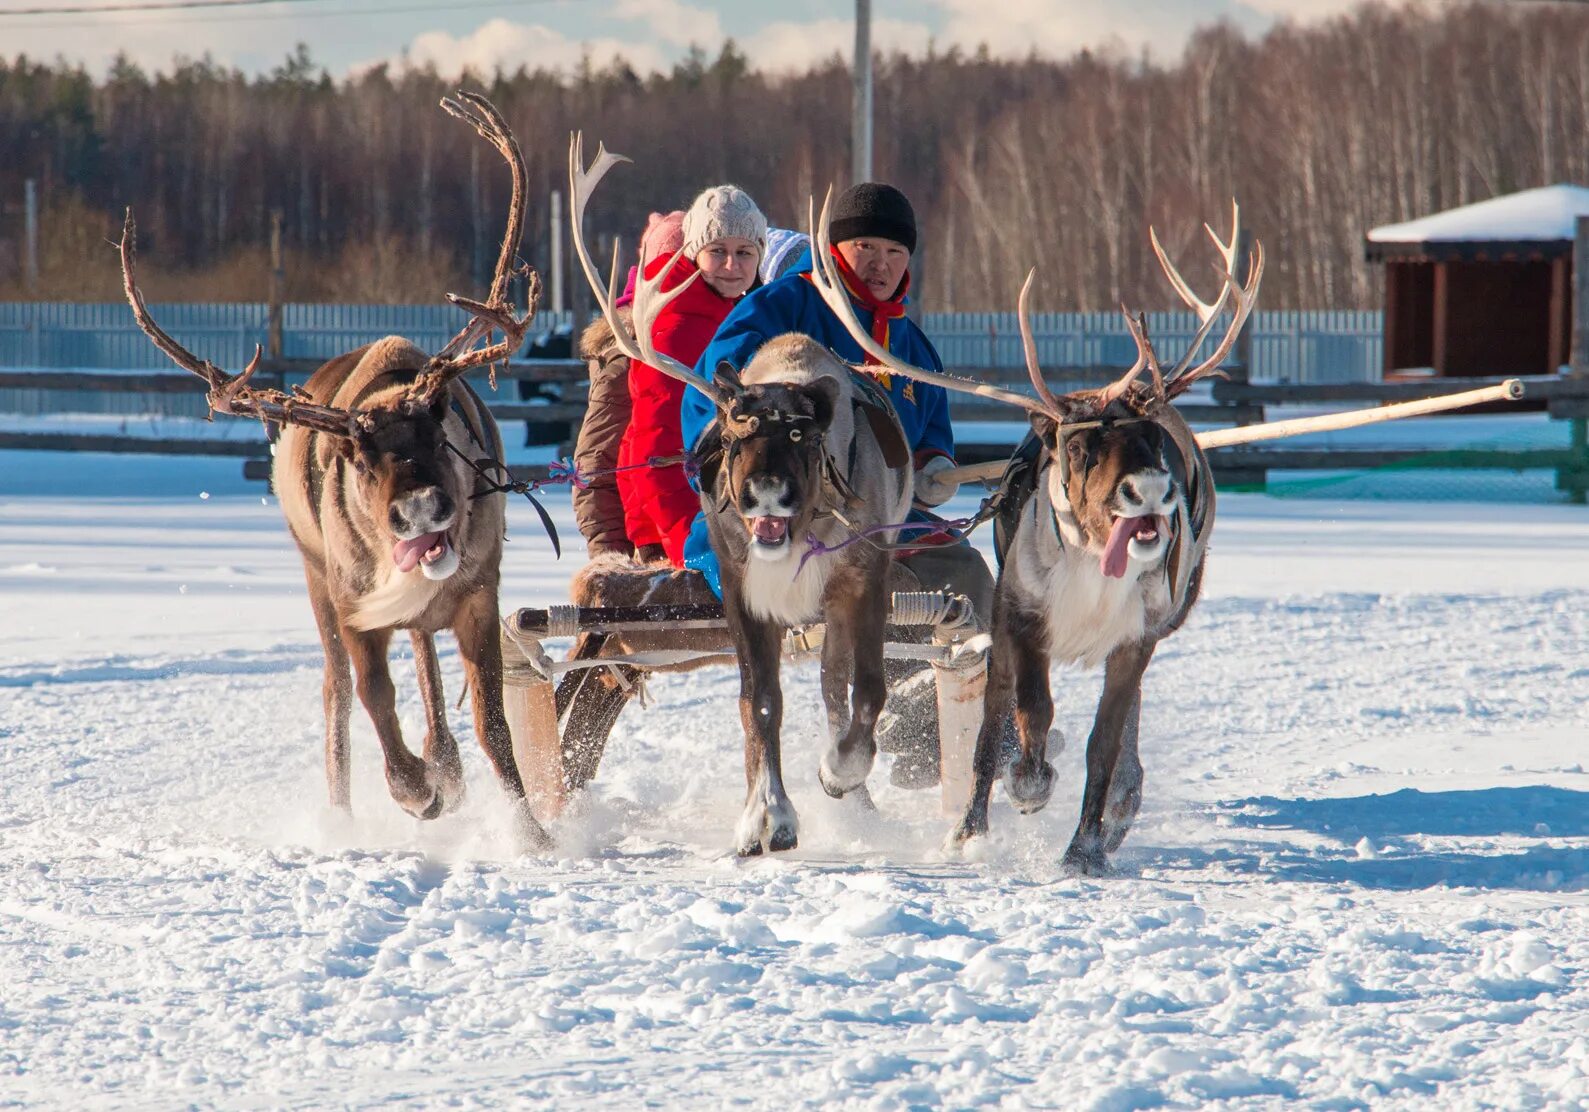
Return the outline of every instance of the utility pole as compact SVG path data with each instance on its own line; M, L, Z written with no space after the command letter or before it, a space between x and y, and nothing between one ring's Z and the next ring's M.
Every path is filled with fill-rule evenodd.
M873 176L872 151L872 54L870 44L871 14L871 0L856 0L852 106L852 184L870 181Z
M25 183L25 286L30 295L36 294L39 280L39 230L36 179L28 178Z
M562 195L560 191L553 191L551 195L550 208L550 267L552 311L556 314L560 314L564 311L563 232Z

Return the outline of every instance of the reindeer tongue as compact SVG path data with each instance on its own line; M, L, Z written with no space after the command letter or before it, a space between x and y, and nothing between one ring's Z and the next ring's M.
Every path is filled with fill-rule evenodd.
M399 570L406 573L414 569L419 563L423 554L436 545L445 537L443 532L422 535L408 540L399 541L393 546L392 557Z
M1128 545L1132 537L1144 523L1151 524L1156 523L1153 515L1134 517L1115 517L1101 560L1101 572L1105 577L1119 578L1124 576L1128 563Z
M789 518L771 516L764 516L751 519L751 531L758 540L765 543L774 544L782 541L788 531Z

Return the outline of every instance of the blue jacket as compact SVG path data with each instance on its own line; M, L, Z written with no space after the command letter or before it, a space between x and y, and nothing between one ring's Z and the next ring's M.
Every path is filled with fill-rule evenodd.
M808 247L791 272L744 297L723 322L697 364L697 373L711 380L720 361L742 370L765 341L790 332L807 335L845 360L860 365L865 354L829 309L807 276L813 264ZM955 456L946 389L940 386L915 382L893 374L879 373L874 376L889 394L919 465L933 455ZM906 362L931 370L942 371L941 359L923 332L908 317L891 321L888 350ZM701 571L719 597L722 593L715 556L711 551L703 515L697 515L684 548L685 565ZM681 404L681 423L684 445L693 447L716 416L716 407L693 387L686 388ZM870 312L857 306L857 316L862 326L871 329Z

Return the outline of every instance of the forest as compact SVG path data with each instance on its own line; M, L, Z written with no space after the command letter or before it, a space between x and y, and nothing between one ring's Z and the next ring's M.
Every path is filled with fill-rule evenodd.
M1453 4L1425 7L1369 4L1323 23L1284 24L1254 39L1223 23L1201 29L1173 60L1086 51L1067 58L999 59L977 51L876 57L875 172L912 196L922 229L914 292L929 311L1010 309L1028 267L1039 267L1038 309L1168 308L1174 297L1157 273L1146 235L1151 223L1177 257L1188 257L1204 220L1225 228L1233 195L1269 254L1264 308L1366 308L1380 303L1378 277L1362 258L1368 228L1534 186L1589 177L1589 12L1577 5ZM157 300L263 300L272 213L282 214L288 301L430 302L488 272L501 231L509 181L498 156L435 105L456 86L484 89L510 120L529 159L530 209L522 257L544 272L548 265L551 192L566 189L568 133L575 128L635 161L610 176L587 221L592 240L633 242L649 210L682 207L704 185L731 180L753 193L775 225L803 226L808 196L848 184L851 81L841 57L800 74L761 74L731 42L713 58L695 50L670 72L642 77L626 66L445 76L433 70L386 64L336 79L302 46L271 73L252 77L203 59L180 58L154 74L122 61L100 78L62 62L0 57L0 299L111 300L120 296L114 255L106 245L128 204L139 214L145 288ZM41 236L39 283L28 290L22 268L24 182L38 183Z

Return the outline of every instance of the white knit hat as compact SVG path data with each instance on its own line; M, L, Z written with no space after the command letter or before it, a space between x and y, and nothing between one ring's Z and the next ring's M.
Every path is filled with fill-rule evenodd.
M707 244L724 237L738 237L752 241L763 254L766 250L767 220L750 196L735 185L720 185L706 189L695 198L685 215L683 224L684 256L693 259Z

